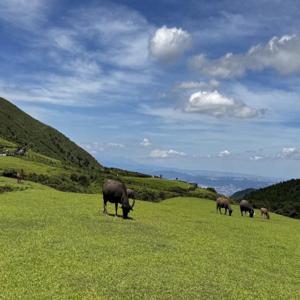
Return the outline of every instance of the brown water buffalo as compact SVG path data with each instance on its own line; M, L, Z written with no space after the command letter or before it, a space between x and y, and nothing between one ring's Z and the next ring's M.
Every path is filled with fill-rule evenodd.
M253 218L254 214L254 210L252 205L246 200L241 200L240 205L240 211L242 216L248 212L249 213L249 217Z
M104 182L102 190L103 194L103 207L104 205L103 213L107 215L107 202L110 202L115 204L115 216L117 216L118 204L122 204L121 205L123 212L123 218L128 218L128 213L133 209L135 202L133 199L133 203L134 204L130 205L127 193L126 186L122 182L115 180L113 180L109 179Z
M217 212L219 209L220 214L222 213L221 210L221 208L224 208L225 210L225 215L227 215L227 209L229 213L229 216L231 216L233 211L230 205L230 203L229 199L228 199L224 197L219 197L218 199L217 197L216 204L216 208Z
M127 195L130 200L130 198L133 199L135 198L135 194L134 190L130 189L125 190L127 191Z
M270 219L270 217L269 212L267 208L262 208L260 209L261 215L261 217L265 218Z

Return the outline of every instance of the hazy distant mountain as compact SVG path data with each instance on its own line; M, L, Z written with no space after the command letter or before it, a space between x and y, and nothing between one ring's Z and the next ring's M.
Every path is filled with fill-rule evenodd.
M122 163L121 167L127 169L158 176L161 175L166 178L171 179L177 178L185 181L197 183L201 186L206 187L211 187L215 188L218 192L229 196L238 191L248 189L250 188L257 189L265 187L281 181L282 179L264 177L245 174L240 173L224 172L205 170L189 170L171 169L163 168L153 165L145 165L139 164L133 161L127 161L127 164ZM115 164L112 162L105 162L105 164L111 166Z
M211 187L215 188L218 192L226 195L230 195L238 191L243 190L250 188L256 189L268 186L277 182L281 180L274 178L269 178L263 177L244 174L233 173L219 172L201 170L199 171L191 171L187 170L183 171L179 170L160 170L156 171L147 171L154 175L162 175L167 178L172 179L176 178L190 182L194 182L199 184L201 186L207 187Z

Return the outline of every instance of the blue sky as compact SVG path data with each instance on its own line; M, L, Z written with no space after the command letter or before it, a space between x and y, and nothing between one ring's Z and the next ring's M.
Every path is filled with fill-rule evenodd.
M140 165L185 169L226 171L287 178L300 176L300 76L300 2L295 0L223 1L182 1L178 0L134 1L0 0L0 63L0 95L10 100L38 119L60 130L91 153L103 164L133 168Z

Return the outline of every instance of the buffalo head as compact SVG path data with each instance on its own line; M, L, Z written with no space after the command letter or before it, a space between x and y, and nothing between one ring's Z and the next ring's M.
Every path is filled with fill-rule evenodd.
M255 214L253 209L252 208L249 212L249 217L253 218L254 214Z
M123 214L123 218L126 219L128 218L128 213L133 210L133 208L135 204L135 200L134 199L132 205L129 204L129 200L128 202L123 204L122 206Z

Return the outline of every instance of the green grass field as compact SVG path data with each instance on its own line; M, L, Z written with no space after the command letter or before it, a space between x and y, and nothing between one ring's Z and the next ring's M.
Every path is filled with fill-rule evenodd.
M50 166L40 162L32 161L23 158L7 156L8 157L0 157L0 171L2 171L6 169L14 169L19 170L23 169L26 173L30 173L43 174L54 175L61 174L63 170L59 167L56 167ZM67 171L64 172L67 173Z
M189 198L177 198L158 203L137 201L135 211L131 214L133 220L104 216L98 212L102 206L100 195L89 195L60 192L31 182L26 182L22 184L27 190L0 194L0 280L1 298L6 299L200 299L300 299L300 221L272 214L270 220L261 220L257 213L254 219L240 216L236 206L232 217L216 214L214 201ZM0 177L0 186L8 185L14 187L18 186L14 180ZM113 205L109 205L109 211L114 212Z

